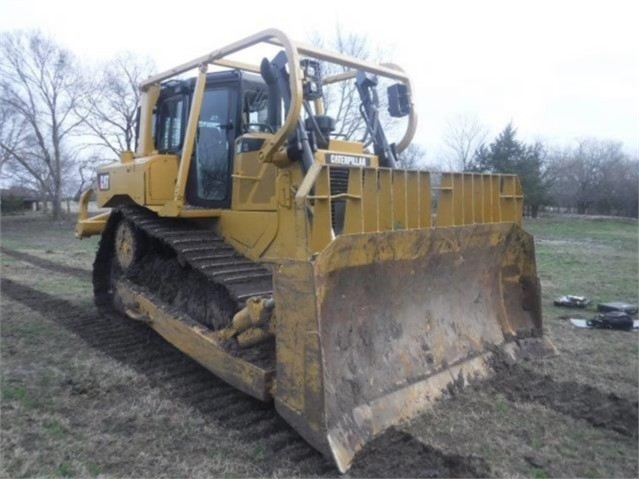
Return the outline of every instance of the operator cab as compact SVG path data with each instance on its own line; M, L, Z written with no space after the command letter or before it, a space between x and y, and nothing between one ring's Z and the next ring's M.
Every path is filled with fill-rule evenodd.
M233 145L236 138L246 133L259 132L272 132L279 124L270 125L268 113L268 90L261 77L238 71L208 73L200 114L192 159L187 179L186 200L189 205L208 208L228 208L230 204ZM170 81L163 85L156 105L154 134L155 148L159 153L180 155L182 151L190 107L195 85L195 79Z
M209 73L207 76L186 185L185 200L190 206L225 209L230 208L234 149L235 140L240 136L252 133L274 134L282 127L282 115L289 113L292 102L286 54L282 51L270 61L264 58L260 66L260 76L238 70ZM302 92L305 121L300 118L286 140L286 156L291 161L299 161L304 175L315 161L315 152L319 149L328 149L330 139L335 129L335 119L323 114L323 105L318 114L311 108L311 102L321 101L323 96L323 84L320 61L302 58L300 65L302 72ZM173 80L162 84L154 115L154 146L159 153L181 155L196 82L195 78L186 80ZM364 121L366 131L361 143L371 143L381 166L395 169L397 163L397 152L394 144L388 142L379 118L379 108L376 76L358 70L355 82L361 101L360 112ZM403 117L410 113L407 85L395 84L388 88L390 116ZM239 145L242 152L261 148L263 140L249 137Z

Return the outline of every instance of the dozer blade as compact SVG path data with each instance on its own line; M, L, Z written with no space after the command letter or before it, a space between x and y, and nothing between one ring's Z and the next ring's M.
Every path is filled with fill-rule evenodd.
M276 408L313 445L332 457L342 473L349 468L354 456L366 443L389 427L423 413L439 396L490 374L495 360L540 357L556 352L551 343L542 337L539 284L536 274L533 238L516 225L506 223L339 236L310 263L291 261L278 267L274 277L275 299L278 310Z

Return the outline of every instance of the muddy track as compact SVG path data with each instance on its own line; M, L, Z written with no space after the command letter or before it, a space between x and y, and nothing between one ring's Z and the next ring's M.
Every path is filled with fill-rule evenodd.
M479 386L483 389L500 393L513 402L535 402L562 413L588 422L595 427L609 429L624 435L637 438L638 434L638 401L620 397L613 393L605 393L589 385L570 381L558 382L548 375L541 375L521 365L512 365L507 367L502 367L494 377Z
M124 318L100 316L95 310L82 308L68 301L50 295L3 277L0 283L2 294L31 308L76 334L93 347L142 374L168 399L179 401L191 407L230 432L240 432L248 443L253 443L264 451L264 459L255 463L265 475L271 475L279 470L288 470L294 463L302 476L340 476L333 464L310 446L277 414L272 405L260 402L236 390L178 351L147 327ZM485 477L490 475L490 469L482 458L450 455L423 444L408 434L395 430L390 430L373 441L357 456L348 476L353 477Z
M204 230L192 222L170 218L162 218L143 208L131 205L112 211L101 237L93 269L93 280L95 303L103 315L119 314L113 284L119 280L131 281L141 287L152 296L157 304L197 321L212 330L219 330L228 326L236 312L242 309L248 297L272 295L272 273L265 265L253 262L237 252L212 231ZM229 343L228 352L269 372L273 372L275 368L275 344L274 337L248 348L238 348ZM129 231L132 239L130 243L134 251L133 262L123 270L117 258L117 235L123 231Z
M91 271L64 265L58 263L25 253L6 248L7 247L0 246L0 253L31 264L40 268L59 273L66 274L85 280L90 280L92 275Z

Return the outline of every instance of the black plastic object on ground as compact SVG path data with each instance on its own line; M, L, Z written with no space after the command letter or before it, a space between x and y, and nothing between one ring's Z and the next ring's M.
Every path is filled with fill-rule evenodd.
M565 295L554 300L554 304L555 306L575 308L586 308L590 304L590 300L586 297L581 296Z
M634 321L629 314L619 311L612 311L602 314L597 314L594 318L589 320L583 319L570 319L571 324L581 328L619 330L630 331L637 327L638 321Z
M604 313L609 312L621 312L629 314L635 314L639 311L637 305L630 304L622 302L611 302L609 303L599 303L597 306L597 311Z

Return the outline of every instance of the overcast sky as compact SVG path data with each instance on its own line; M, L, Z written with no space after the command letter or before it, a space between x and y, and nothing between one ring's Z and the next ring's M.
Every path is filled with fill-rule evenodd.
M630 1L515 1L350 1L344 0L294 1L284 0L142 1L0 0L0 30L37 28L53 35L59 42L86 60L104 60L125 49L154 57L159 69L166 69L265 28L280 28L296 40L307 41L312 30L332 35L338 22L344 31L366 34L373 48L381 47L390 54L391 60L405 68L412 78L420 121L416 141L427 148L431 161L439 155L447 121L459 114L477 115L494 136L512 119L524 140L540 139L559 146L584 135L623 141L628 152L639 152L639 0Z

